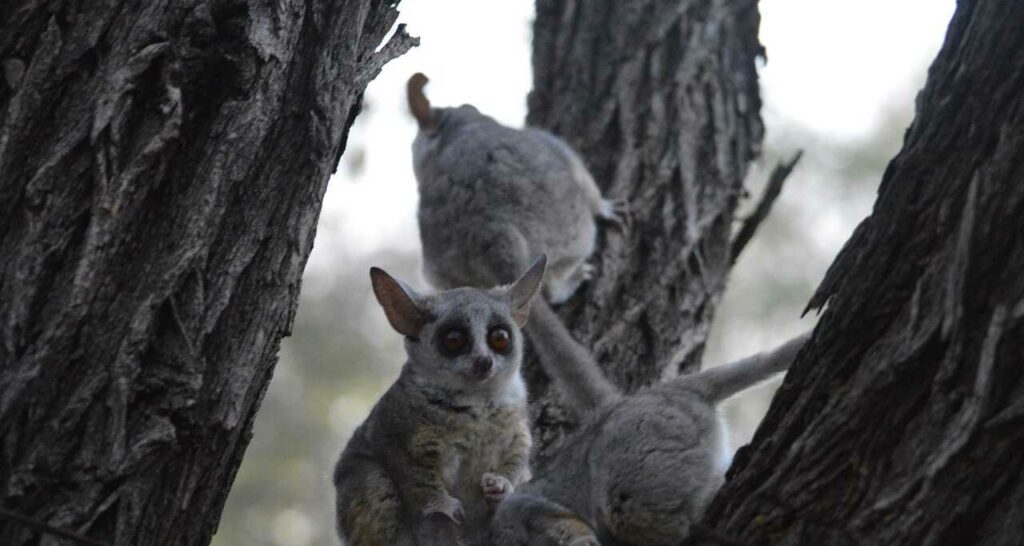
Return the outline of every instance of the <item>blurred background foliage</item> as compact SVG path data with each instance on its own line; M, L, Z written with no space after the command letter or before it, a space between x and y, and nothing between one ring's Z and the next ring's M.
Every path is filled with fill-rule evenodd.
M367 102L353 129L337 175L329 189L292 336L284 340L276 372L256 420L253 439L236 478L213 545L220 546L301 546L338 544L334 528L334 495L331 477L334 462L351 433L396 376L404 358L400 337L391 331L370 292L367 269L375 264L418 287L423 287L414 218L415 194L408 149L413 133L412 124L404 121L401 130L383 133L376 128L405 118L400 82L418 68L405 66L402 59L389 65L367 93ZM937 47L938 39L918 47L927 50L887 96L875 101L876 115L857 131L837 135L825 126L810 126L775 106L772 89L766 89L764 113L767 128L764 157L753 166L739 217L754 206L773 166L802 148L804 157L788 179L774 210L737 262L719 309L705 359L707 364L729 361L769 347L813 326L816 317L799 318L807 301L841 245L871 207L882 171L900 146L904 131L913 117L913 97L923 82L926 63ZM727 402L724 408L735 448L749 439L766 409L777 381L750 391ZM383 204L367 213L359 195L371 185L385 184L391 176L403 177L400 195L385 196ZM508 47L528 66L529 27L512 29L516 42ZM368 214L394 231L373 240L358 214ZM521 69L511 75L518 87L508 90L524 104L529 81ZM389 165L397 175L379 176L369 166L376 161ZM408 7L402 18L416 25L415 7ZM331 205L332 196L345 204L340 210ZM514 124L507 113L497 119ZM496 28L481 23L483 33ZM523 106L512 113L522 119ZM771 54L773 45L762 36Z

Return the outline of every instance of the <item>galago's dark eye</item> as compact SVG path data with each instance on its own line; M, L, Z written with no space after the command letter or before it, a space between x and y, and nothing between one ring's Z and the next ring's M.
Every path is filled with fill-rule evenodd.
M488 344L493 351L500 353L504 353L508 351L510 347L510 334L504 327L498 327L491 330L488 334Z
M457 329L452 329L442 334L440 340L443 351L449 355L455 355L462 352L466 347L468 343L468 337L464 331Z

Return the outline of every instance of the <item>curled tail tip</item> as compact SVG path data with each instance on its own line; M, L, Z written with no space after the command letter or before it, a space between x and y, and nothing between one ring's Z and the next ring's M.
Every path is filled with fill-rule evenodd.
M424 88L429 80L423 73L417 72L410 77L407 83L407 98L410 111L421 130L432 130L436 129L436 124L432 115L430 101L425 97Z
M415 90L422 94L422 90L429 81L429 78L421 72L416 72L409 78L407 86L410 91Z

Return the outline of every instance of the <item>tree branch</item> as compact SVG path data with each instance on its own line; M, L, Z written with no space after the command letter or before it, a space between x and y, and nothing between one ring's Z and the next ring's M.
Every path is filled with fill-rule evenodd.
M770 176L764 192L760 201L752 214L745 219L742 226L731 244L731 264L734 264L742 251L750 241L763 220L768 216L775 201L780 194L784 183L802 156L804 151L800 150L788 161L783 161L777 164Z

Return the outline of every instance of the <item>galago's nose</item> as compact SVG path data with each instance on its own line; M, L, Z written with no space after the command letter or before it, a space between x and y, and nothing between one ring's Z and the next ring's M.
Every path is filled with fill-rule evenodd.
M489 372L493 366L493 359L489 356L482 356L475 359L472 366L473 373L477 375L483 375Z

